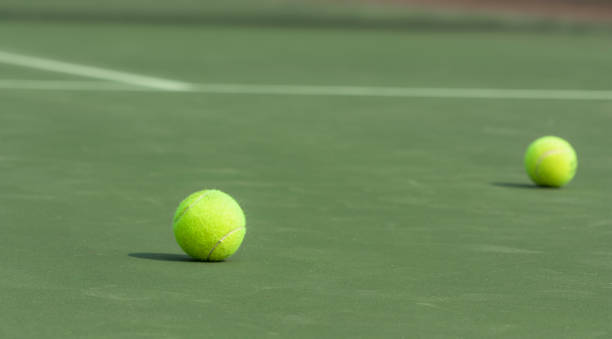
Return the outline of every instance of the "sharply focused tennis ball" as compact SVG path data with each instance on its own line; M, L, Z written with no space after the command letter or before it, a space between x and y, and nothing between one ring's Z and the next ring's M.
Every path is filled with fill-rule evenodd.
M577 158L575 150L568 142L561 138L553 136L546 136L538 139L531 143L527 149L525 156L525 164L528 175L535 183L541 186L560 187L571 181L575 174L577 167Z
M173 227L176 240L180 247L190 256L196 259L207 261L222 261L235 253L240 246L246 233L246 223L244 213L236 201L229 195L218 190L203 190L190 195L178 205L174 218Z

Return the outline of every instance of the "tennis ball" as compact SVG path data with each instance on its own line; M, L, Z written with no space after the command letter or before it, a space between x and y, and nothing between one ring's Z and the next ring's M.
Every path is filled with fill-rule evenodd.
M206 261L222 261L235 253L240 246L246 233L246 222L244 214L237 202L229 195L218 190L203 190L190 195L180 203L176 211L173 222L174 235L179 246L190 256L196 259Z
M553 136L546 136L537 139L531 143L527 149L525 156L525 164L527 173L534 183L541 186L560 187L571 181L575 174L577 167L577 158L575 150L568 142L561 138Z

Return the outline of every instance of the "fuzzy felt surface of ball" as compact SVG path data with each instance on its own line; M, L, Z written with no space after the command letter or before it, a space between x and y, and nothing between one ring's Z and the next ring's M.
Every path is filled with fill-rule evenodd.
M546 136L537 139L529 145L525 154L525 165L527 173L533 182L541 186L556 187L560 187L565 185L571 181L575 175L578 163L576 152L570 143L563 139L555 136Z
M180 203L176 211L173 222L173 227L175 238L180 247L190 256L196 259L204 261L222 261L234 254L240 246L246 233L246 219L243 211L237 202L229 195L221 191L209 189L196 192L190 195Z

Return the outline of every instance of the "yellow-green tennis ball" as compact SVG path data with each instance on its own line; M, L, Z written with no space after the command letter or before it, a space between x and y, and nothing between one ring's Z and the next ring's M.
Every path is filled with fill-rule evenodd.
M240 246L246 233L246 222L244 214L237 202L229 195L218 190L203 190L190 195L178 205L174 218L173 227L176 240L180 247L190 256L196 259L207 261L222 261L235 253Z
M525 156L525 164L527 173L533 182L541 186L560 187L571 181L575 174L578 163L576 153L572 146L568 142L561 138L553 136L546 136L538 139L531 143L527 149Z

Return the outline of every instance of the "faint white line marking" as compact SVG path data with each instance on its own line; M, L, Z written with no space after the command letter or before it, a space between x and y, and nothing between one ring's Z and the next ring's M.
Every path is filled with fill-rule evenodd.
M510 247L494 245L475 245L470 247L469 245L470 249L482 252L492 253L509 254L538 254L542 253L541 251Z
M40 80L32 80L4 79L0 81L0 89L27 90L56 90L79 91L119 91L142 90L142 87L112 82L90 81Z
M418 302L415 304L422 306L433 308L440 308L440 307L436 305L431 303L422 302Z
M208 261L216 248L227 238L234 233L243 229L245 229L245 227L240 227L231 231L221 238L213 247L210 251L208 255L206 260Z
M245 95L284 95L317 96L387 97L402 98L476 99L542 100L555 100L612 101L612 91L586 90L547 90L529 89L521 90L513 89L445 88L374 87L326 86L276 85L259 85L223 84L195 84L181 83L183 88L172 86L168 87L148 85L124 82L125 85L100 82L58 81L30 80L0 80L0 89L9 90L59 90L124 91L152 91L159 92L163 91L201 93Z
M289 85L252 85L230 84L194 84L192 91L206 93L249 94L300 95L339 96L400 97L433 98L465 98L488 99L538 99L561 100L612 100L612 91L580 90L558 90L518 89L450 88L420 88L398 87L364 87L342 86L311 86Z
M65 62L49 59L5 52L0 50L0 63L42 70L62 73L81 76L98 79L108 80L127 84L171 91L182 91L190 89L190 85L182 82L141 75L102 68Z

